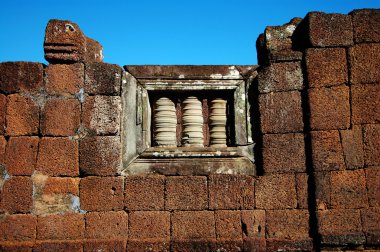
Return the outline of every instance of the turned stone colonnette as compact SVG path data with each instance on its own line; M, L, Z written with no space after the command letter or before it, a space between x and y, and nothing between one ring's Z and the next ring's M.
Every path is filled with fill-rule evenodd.
M154 109L154 119L155 123L154 136L154 140L158 146L177 146L176 135L176 126L177 122L175 105L169 98L163 97L156 101L156 105Z

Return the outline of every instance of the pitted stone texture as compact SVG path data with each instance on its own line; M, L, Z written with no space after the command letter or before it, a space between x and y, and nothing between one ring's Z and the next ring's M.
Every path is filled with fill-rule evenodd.
M352 93L352 120L354 124L365 124L380 123L380 109L379 111L380 103L380 84L368 84L364 85L355 85L351 87Z
M275 173L298 172L305 172L306 170L304 135L302 134L265 134L263 137L263 168L265 173Z
M0 241L14 241L12 242L19 241L17 242L24 241L31 241L35 240L36 236L36 231L37 217L32 215L18 214L8 215L0 220Z
M378 53L380 50L380 44L369 43L367 44L359 44L355 45L349 49L349 54L351 66L351 81L353 84L380 83L380 71L377 70L380 68L380 54Z
M272 238L268 238L266 241L266 250L262 250L265 251L313 251L314 249L313 245L313 241L311 238L307 238L302 240L294 240L284 239Z
M80 141L80 173L88 175L97 175L101 176L114 175L118 174L121 168L121 144L119 136L99 136L97 137L89 137L84 139Z
M46 69L46 90L48 94L55 95L62 95L66 96L70 95L74 95L80 92L80 89L83 88L84 80L84 65L80 63L74 64L53 64L49 65Z
M379 181L380 175L380 167L370 167L365 170L366 178L368 193L368 198L370 207L380 207L380 185Z
M308 175L305 173L296 173L296 182L297 202L297 208L300 209L308 209L308 199L309 195L308 190Z
M6 115L7 127L6 131L7 135L13 136L22 135L37 135L39 126L39 109L37 104L29 97L22 96L18 94L14 94L7 97L7 110Z
M316 47L341 46L348 46L353 44L353 32L351 16L347 15L339 14L328 14L321 12L309 12L305 19L308 21L309 30L308 31L309 39L311 46Z
M6 153L5 155L6 151L7 141L5 137L1 135L0 136L0 165L5 164L6 158Z
M44 174L54 176L75 176L79 175L78 156L78 142L74 140L70 140L69 138L63 138L43 137L40 141L37 162L36 170L41 172Z
M115 135L120 133L121 102L120 97L112 96L89 96L85 101L83 105L83 109L82 118L84 126L91 131L93 131L97 135Z
M166 202L165 206L167 210L203 210L208 208L208 198L207 181L207 177L199 176L175 176L171 177L167 177L166 182Z
M246 238L245 239L254 237L257 238L265 238L266 228L265 229L266 223L266 212L263 210L242 210L241 213L241 218L243 230L243 238Z
M218 240L223 239L242 239L242 226L241 215L240 211L224 210L217 210L219 211L215 211L216 231L216 236Z
M171 217L172 227L172 240L186 240L209 239L216 239L215 229L215 225L214 212L210 211L181 211L177 212L173 212Z
M316 172L314 173L315 187L316 209L317 210L326 210L330 208L331 208L331 178L330 174L332 173L328 172Z
M41 131L44 136L71 136L76 134L80 126L80 117L81 107L80 102L76 99L52 99L46 101L42 111L41 126Z
M128 235L128 214L123 211L118 211L114 212L91 212L85 214L85 237L88 239L96 239L100 238L102 239L119 238L123 238L127 239Z
M85 74L84 91L92 95L120 95L121 79L122 69L118 65L102 63L91 63L86 65Z
M68 251L73 252L83 252L83 241L79 240L53 240L39 241L37 240L33 248L33 252L43 252L47 251L64 252Z
M37 224L37 240L68 240L83 239L84 237L85 226L84 215L80 214L66 214L62 215L55 215L39 216Z
M130 223L129 226L129 239L134 240L160 239L166 240L170 240L170 212L160 211L138 211L134 212L131 212L129 216Z
M309 87L321 87L334 86L348 83L348 72L346 54L346 50L343 48L311 48L306 50L306 64L308 80Z
M374 246L378 245L380 237L380 208L376 208L361 209L361 213L363 230L366 236L366 243L370 245L374 245Z
M33 203L33 185L32 181L30 177L17 176L13 176L5 181L0 191L1 195L0 202L0 209L4 210L9 213L28 213L31 211Z
M7 97L5 95L1 94L0 95L0 135L4 135L5 134L6 124L6 119L7 101Z
M311 132L312 152L313 163L314 171L324 171L341 170L345 169L345 165L343 155L343 151L338 130L334 130L332 131L315 131Z
M5 157L5 161L7 172L11 175L30 175L34 172L36 163L39 139L38 137L10 137L8 143L6 150Z
M127 246L127 251L142 251L140 252L147 251L160 251L165 252L174 251L170 249L171 245L170 241L159 239L148 239L146 240L129 240Z
M341 129L345 129L350 127L350 108L349 87L345 86L338 86L340 87L322 88L317 88L308 90L310 113L310 126L312 130L324 130Z
M308 210L303 210L294 209L290 210L268 210L266 213L266 228L267 238L287 239L292 240L304 240L309 238L309 214Z
M353 26L354 30L354 37L355 43L370 42L380 42L380 9L362 9L360 10L355 10L350 13L352 17Z
M353 125L352 129L345 130L341 130L340 133L342 144L345 162L347 169L353 169L362 168L364 165L364 155L363 146L362 127L357 125Z
M258 179L255 184L255 201L257 209L278 209L297 208L297 199L295 179L295 175L291 174L280 174L278 175L269 175L263 176Z
M95 252L93 251L102 252L110 251L115 252L125 252L126 250L126 241L121 239L108 239L106 240L85 240L83 243L83 252Z
M40 91L43 87L43 64L39 63L27 62L5 62L0 64L0 91L8 94L13 93L19 92L36 93Z
M254 209L254 182L253 178L249 176L239 175L209 175L209 205L210 209L250 209Z
M282 91L299 90L303 90L303 77L302 70L300 62L285 62L281 63L274 63L262 69L258 73L258 84L259 92L261 93L278 92Z
M70 194L74 195L79 196L79 186L80 178L60 177L47 177L47 178L43 186L42 191L43 194Z
M369 166L380 166L380 124L369 124L364 126L364 148L365 160L365 164Z
M291 91L289 92L283 92L263 94L259 95L259 103L261 119L261 127L262 133L280 133L299 132L303 132L303 121L302 117L301 96L299 91Z

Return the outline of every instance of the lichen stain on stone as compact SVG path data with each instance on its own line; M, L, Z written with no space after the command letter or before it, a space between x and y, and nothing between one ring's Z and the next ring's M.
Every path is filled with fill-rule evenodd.
M7 171L4 165L0 164L0 191L1 191L5 182L6 181L10 179L11 177L7 172Z

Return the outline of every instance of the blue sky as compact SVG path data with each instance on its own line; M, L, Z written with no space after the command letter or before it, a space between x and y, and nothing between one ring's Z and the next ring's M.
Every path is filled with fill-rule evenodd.
M43 57L43 46L44 30L49 19L61 19L70 20L78 24L86 35L100 42L104 48L105 62L122 65L145 64L237 64L245 65L257 64L255 42L259 34L263 32L266 26L280 25L287 22L294 17L304 17L309 11L322 11L332 13L342 13L346 14L353 9L364 8L380 8L380 0L236 0L232 1L222 0L194 0L190 1L160 0L152 1L148 0L104 1L74 1L70 0L60 1L38 1L2 0L0 6L0 61L31 61L47 63Z

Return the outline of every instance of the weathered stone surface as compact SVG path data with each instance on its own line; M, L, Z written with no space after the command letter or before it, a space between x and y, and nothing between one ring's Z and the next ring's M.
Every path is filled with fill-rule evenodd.
M126 250L126 242L125 240L115 239L109 239L105 240L85 240L83 243L83 252L91 252L95 251L100 252L106 251L119 252L125 252Z
M0 95L0 135L4 135L5 134L6 124L6 119L7 101L7 97L5 95L1 94Z
M242 210L241 213L241 218L243 234L243 238L246 239L255 237L256 238L260 237L261 238L265 238L265 234L266 230L265 226L266 224L266 214L264 210Z
M380 9L361 9L359 10L355 10L350 13L352 17L353 26L354 30L354 37L355 43L370 42L380 42Z
M309 28L308 33L309 39L311 46L316 47L341 46L348 46L353 44L353 33L351 16L347 15L339 14L328 14L321 12L310 12L306 17L308 24Z
M309 87L324 87L340 85L348 83L348 72L346 54L346 50L343 48L311 48L306 50L306 56L305 56L307 72L308 80Z
M28 213L31 211L33 202L33 185L32 180L28 177L17 176L13 176L6 180L3 185L2 190L0 190L1 195L0 202L0 209L12 214L13 213Z
M313 165L314 171L322 171L341 170L345 168L345 165L343 156L343 152L338 129L333 131L315 131L311 132L312 151Z
M313 245L313 241L310 237L309 239L297 240L282 239L274 238L268 238L266 242L266 251L312 251L314 250Z
M10 137L8 143L5 154L5 161L7 172L11 175L31 175L34 171L36 163L38 147L39 139L38 137Z
M149 251L160 251L165 252L174 251L172 250L171 249L171 244L169 241L160 239L149 239L147 240L129 240L127 246L127 251L142 251L140 252Z
M76 99L51 99L46 101L42 111L41 126L41 131L43 135L48 136L71 136L76 134L80 126L80 119L81 107L80 102Z
M215 211L216 231L216 236L218 240L223 239L242 239L242 224L241 215L240 211L224 210L217 210L219 211Z
M96 137L89 137L84 139L80 141L80 169L81 173L88 175L98 175L100 176L115 175L119 173L121 168L121 144L119 136L100 136Z
M380 123L380 112L378 108L380 107L380 84L367 84L365 85L355 85L351 87L352 93L352 120L354 124L363 124Z
M39 108L30 97L22 96L18 94L14 94L7 97L7 108L6 117L7 127L6 131L7 135L15 136L20 135L37 135L39 126Z
M341 130L340 133L342 144L344 156L346 167L348 169L353 169L362 168L364 165L364 154L363 150L362 131L362 127L357 125L353 125L352 129L346 130Z
M362 209L361 212L363 230L366 236L366 243L370 245L378 245L380 240L380 208L370 208L366 209Z
M350 125L350 106L349 91L349 87L345 86L338 86L340 87L324 88L317 88L308 90L310 113L310 126L312 130L320 130L343 129L347 129Z
M61 138L46 137L42 137L40 141L39 148L39 153L38 153L36 170L41 172L44 174L54 176L75 176L79 175L78 158L78 145L77 141L71 140L68 138L59 137Z
M5 163L6 159L6 153L5 155L6 151L7 141L5 137L1 135L0 136L0 165Z
M225 251L238 252L243 251L243 241L240 236L240 239L219 239L214 242L211 242L210 245L210 251Z
M117 238L123 238L128 239L128 214L123 211L117 211L115 212L91 212L85 214L85 237L88 239L95 239L100 238L104 239Z
M21 92L30 92L32 93L39 92L43 85L43 64L39 63L27 62L4 62L0 64L0 91L8 94L12 93Z
M280 133L299 132L303 132L303 124L301 102L301 97L300 92L296 91L289 92L285 92L262 94L259 97L259 106L261 118L261 129L263 133Z
M298 172L305 172L306 170L305 156L304 135L302 134L265 134L263 137L263 168L265 173L275 173Z
M79 93L81 88L83 88L84 80L84 65L80 63L74 64L53 64L49 65L46 69L46 90L48 94L55 95L63 95L65 96L70 95L74 95Z
M369 206L374 207L380 207L380 185L379 181L380 177L380 167L370 167L365 170L368 193Z
M177 212L173 212L171 217L172 227L172 240L182 240L211 239L216 239L215 228L215 224L214 213L210 211L181 211Z
M36 241L36 243L33 248L33 251L38 252L52 251L59 252L64 252L68 251L73 252L83 252L83 241L79 240L72 240L74 241L66 240L56 240L50 241L46 240L48 241Z
M256 208L261 209L279 209L296 208L297 204L297 198L295 180L295 175L291 174L277 174L275 175L269 175L263 176L258 179L255 184L255 198Z
M128 210L164 210L164 205L165 177L160 175L150 175L134 176L133 175L125 177L125 208Z
M210 251L212 246L216 242L215 239L193 239L179 240L177 239L171 242L171 251L174 252L193 252Z
M129 238L132 240L160 239L166 240L170 240L170 212L158 211L138 211L134 212L131 212L129 216L130 223L129 226Z
M165 196L166 201L165 208L168 210L203 210L208 208L208 198L207 181L207 177L199 176L174 176L170 177L167 177L166 182L166 198Z
M266 246L266 239L264 238L248 238L244 239L244 251L261 252L265 252L267 251Z
M331 172L331 202L332 208L350 208L348 209L368 207L368 201L366 183L365 174L363 169L358 170L350 171L335 171Z
M365 164L369 166L379 166L380 164L380 125L378 124L369 124L364 126L364 148L365 160Z
M266 213L266 228L267 238L287 239L292 240L304 240L309 238L309 215L308 210L301 210L296 209L292 210L268 210Z
M56 177L48 177L43 186L43 190L42 193L45 194L57 194L66 193L74 195L79 196L79 184L80 178L76 178Z
M316 208L316 210L326 210L330 208L331 206L331 179L330 172L315 172L314 174L315 188Z
M84 237L85 226L84 215L80 214L66 214L62 215L55 215L39 216L37 224L37 240L68 240L83 239Z
M378 53L380 50L380 44L375 44L370 43L366 44L359 44L355 45L349 49L349 54L351 66L351 81L353 84L380 83L380 73L378 70L380 67L380 54Z
M85 127L97 135L114 135L120 133L121 111L121 102L120 97L112 96L91 96L86 99L83 105L82 120Z
M308 175L305 173L296 173L296 182L297 202L297 208L300 209L308 209L308 199L309 195L308 190Z
M209 207L212 209L254 209L254 182L253 178L249 176L239 175L209 175Z
M36 231L37 217L32 215L18 214L8 215L1 218L0 223L0 241L31 241L35 240L36 236Z
M123 202L124 198L124 177L95 177L92 176L81 179L80 184L80 189L81 209L88 211L112 211L123 210L124 206Z
M92 95L120 95L121 79L122 69L118 65L102 63L92 63L90 64L86 64L85 74L84 91Z
M3 242L5 243L0 243L0 249L5 252L32 252L33 242Z

